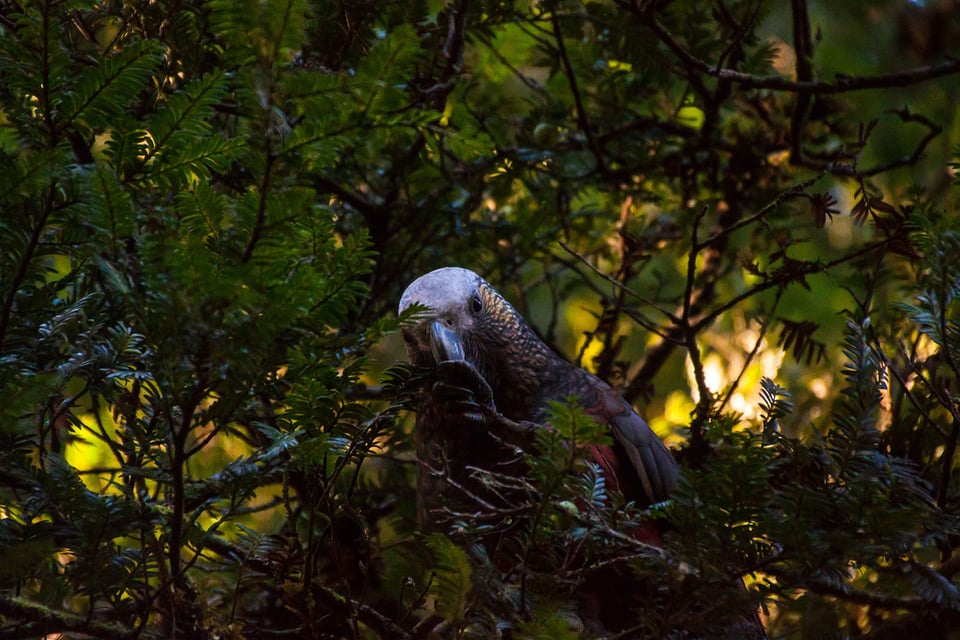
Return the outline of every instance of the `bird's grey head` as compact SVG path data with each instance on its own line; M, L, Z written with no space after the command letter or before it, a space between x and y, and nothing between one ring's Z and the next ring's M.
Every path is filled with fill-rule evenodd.
M537 336L510 304L484 279L469 269L450 267L429 272L413 281L402 294L399 305L401 315L416 304L429 308L402 331L411 363L428 368L447 360L464 360L473 365L493 390L497 406L518 416L528 415L531 411L527 404L536 403L541 371L548 369L547 362L562 362Z
M435 270L419 277L408 286L400 298L399 309L401 315L415 303L430 308L430 316L469 316L469 312L478 304L477 299L480 295L479 289L481 284L486 282L478 275L467 269L456 267L448 267Z
M403 331L412 361L428 365L427 351L432 354L434 361L470 359L465 352L469 338L479 320L490 294L497 295L486 281L471 270L455 267L448 267L435 270L419 277L410 284L401 296L398 310L402 314L416 304L427 308L414 328Z

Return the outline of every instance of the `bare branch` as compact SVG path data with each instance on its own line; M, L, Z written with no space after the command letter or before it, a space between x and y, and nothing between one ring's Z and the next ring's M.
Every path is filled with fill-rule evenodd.
M813 66L812 62L813 52L809 15L806 0L791 0L793 23L794 47L796 55L796 70L798 81L804 83L809 83L813 81ZM811 92L801 89L797 94L791 118L790 140L791 156L792 161L802 159L803 155L802 142L804 129L812 101Z
M552 26L558 53L566 74L575 105L578 124L586 137L590 148L596 160L597 165L601 172L605 172L606 168L603 153L593 134L592 127L589 121L577 80L564 43L558 16L554 13L551 17Z
M645 305L650 307L665 316L671 323L676 324L680 322L680 318L672 313L655 301L648 298L642 295L628 287L623 283L596 268L592 263L579 253L574 250L561 240L558 242L562 248L579 261L588 267L594 273L617 288L627 293Z
M618 5L629 10L640 18L687 67L716 78L734 82L744 89L769 89L818 95L840 94L853 91L904 87L922 83L936 78L960 73L960 59L952 58L933 65L871 76L859 76L837 73L833 82L806 80L792 81L779 76L757 76L715 66L698 58L677 41L649 9L639 9L632 3L618 0Z

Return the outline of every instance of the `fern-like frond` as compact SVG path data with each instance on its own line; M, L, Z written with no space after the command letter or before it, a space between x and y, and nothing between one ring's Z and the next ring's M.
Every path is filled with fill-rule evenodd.
M460 621L465 618L473 585L472 578L472 569L466 552L440 533L434 533L427 538L427 545L434 557L434 580L431 591L436 599L435 607L438 613L450 622Z
M163 162L158 162L149 168L149 174L159 185L171 188L180 188L208 178L212 172L223 172L245 145L245 141L237 138L225 139L214 134L184 146L179 153L166 155Z
M115 55L103 58L100 64L81 73L74 86L64 101L62 112L58 120L58 129L76 125L86 132L105 130L113 124L111 119L119 116L142 91L149 87L148 80L159 64L162 51L158 43L151 41L142 41L121 50Z
M10 9L4 8L5 20L10 20L0 33L0 76L3 80L0 92L6 112L16 117L27 115L27 105L36 106L39 115L51 119L58 110L72 80L69 71L71 61L66 51L59 44L63 24L72 3L47 3L22 3L21 12L5 13ZM20 121L23 127L39 132L33 118L25 117Z
M181 223L186 230L193 235L201 235L213 237L219 237L222 232L222 226L227 208L227 199L212 188L207 181L198 181L190 191L178 193L177 202L183 217Z
M406 83L414 69L419 53L419 38L411 25L402 25L376 44L362 62L356 76L359 80L353 84L363 111L369 115L393 110L400 107L405 99Z
M211 129L210 121L215 106L222 98L226 90L227 77L219 71L213 71L176 92L163 102L158 110L147 120L146 127L149 134L144 141L142 162L149 165L159 153L175 157L181 154L199 138L205 136Z
M122 188L114 168L98 163L80 172L80 191L82 200L76 208L84 217L87 224L93 226L109 244L114 254L118 251L118 242L132 234L135 222L135 212L130 194Z
M63 146L52 150L25 151L9 163L4 165L4 169L0 173L0 202L11 198L23 197L42 189L49 184L57 169L57 165L64 163L67 157L67 151Z
M760 379L760 403L762 428L765 434L778 431L778 421L793 412L793 406L790 393L784 388L771 379L765 376Z
M230 57L232 62L239 63L254 58L269 64L289 62L302 45L306 23L307 4L305 0L249 0L245 2L230 0L213 0L208 3L215 32L231 45Z

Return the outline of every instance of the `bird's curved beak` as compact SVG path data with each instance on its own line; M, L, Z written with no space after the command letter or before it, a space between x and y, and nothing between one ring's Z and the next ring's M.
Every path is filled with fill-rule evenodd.
M457 333L449 328L440 320L435 320L430 324L429 331L429 338L430 348L436 362L451 361L451 360L460 361L465 360L462 341Z

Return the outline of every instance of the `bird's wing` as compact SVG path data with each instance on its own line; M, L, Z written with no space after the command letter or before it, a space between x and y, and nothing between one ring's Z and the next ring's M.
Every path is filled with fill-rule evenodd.
M580 384L588 389L581 389L580 397L586 412L600 422L608 425L614 437L613 447L594 447L593 456L608 475L612 475L621 489L626 495L631 484L625 473L632 471L647 501L654 503L666 500L678 480L679 468L671 453L649 426L617 392L599 379L587 373ZM633 469L624 469L622 462L624 455Z

